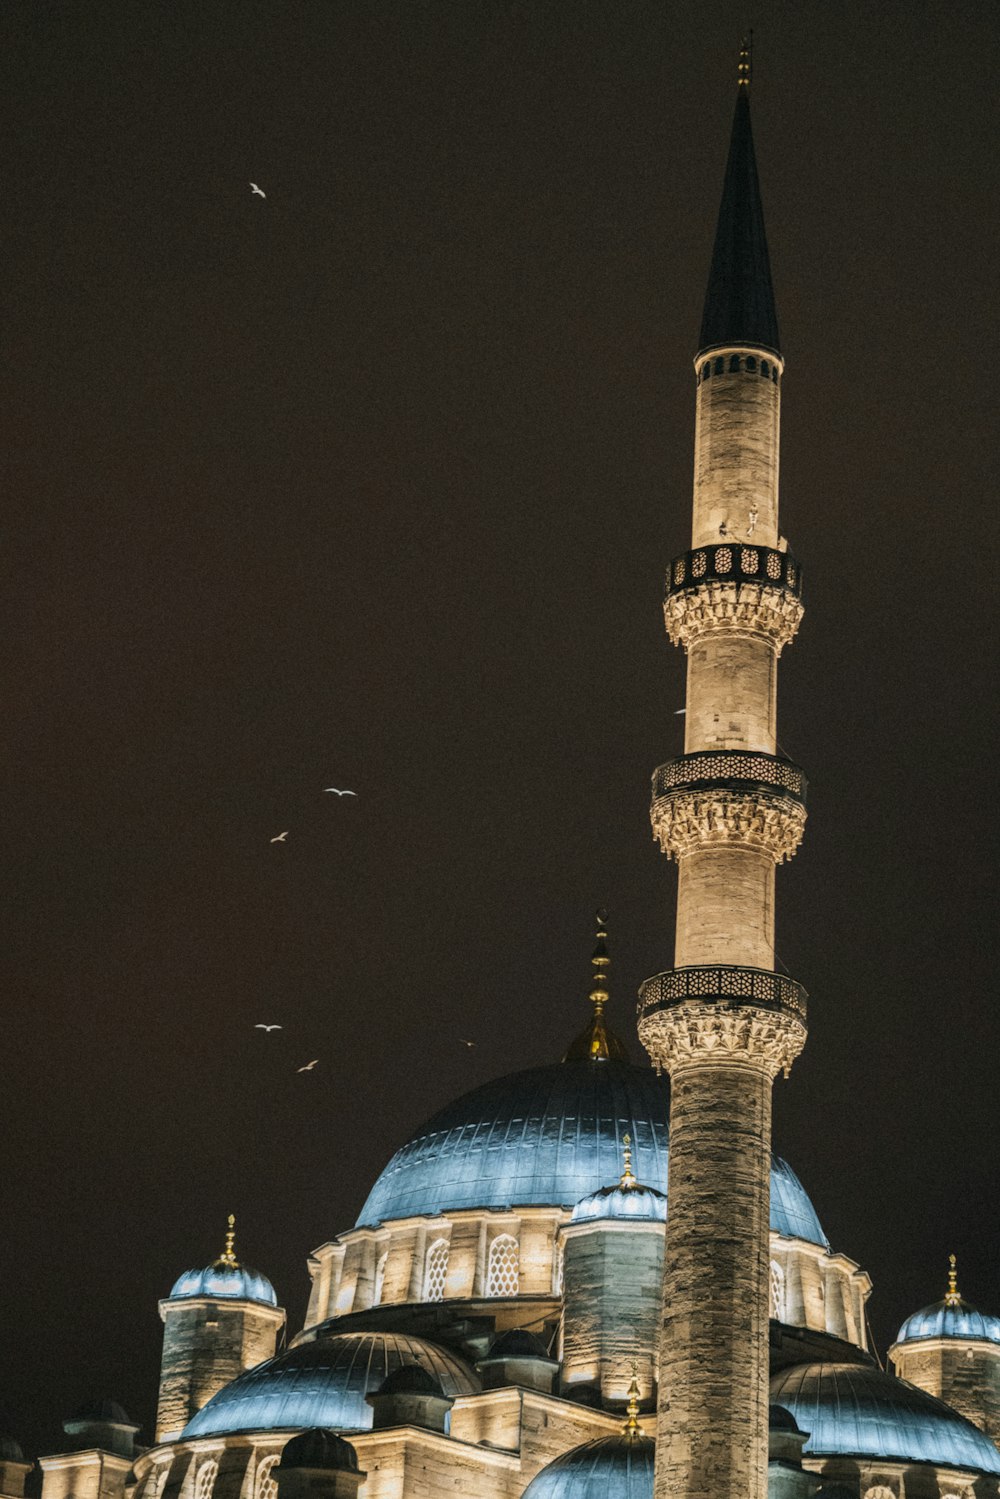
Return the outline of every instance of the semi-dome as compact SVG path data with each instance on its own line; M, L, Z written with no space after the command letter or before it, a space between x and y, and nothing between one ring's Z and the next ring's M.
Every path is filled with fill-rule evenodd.
M359 1228L414 1215L429 1215L474 1208L503 1210L525 1205L573 1206L620 1176L623 1135L631 1134L635 1173L640 1181L665 1192L667 1180L668 1091L651 1069L609 1058L577 1058L520 1072L482 1085L439 1111L396 1152L377 1180L357 1220ZM771 1189L771 1229L829 1247L812 1204L790 1166L772 1156Z
M667 1200L665 1194L655 1189L637 1183L628 1187L619 1184L601 1189L584 1197L574 1206L571 1219L573 1223L608 1219L640 1221L666 1221Z
M960 1297L953 1300L947 1298L913 1314L905 1320L898 1332L896 1342L900 1343L932 1338L948 1338L985 1341L1000 1344L1000 1318L981 1312Z
M598 1438L564 1453L539 1472L524 1491L523 1499L653 1499L654 1463L655 1442L648 1437L637 1435L616 1435Z
M804 1450L806 1456L872 1457L905 1462L922 1462L1000 1475L1000 1452L982 1431L939 1400L912 1385L864 1364L813 1363L784 1369L771 1378L770 1398L790 1411L802 1431L810 1434Z
M217 1262L204 1268L185 1271L176 1281L170 1293L170 1299L181 1299L199 1297L256 1301L273 1307L277 1306L277 1296L269 1280L260 1272L249 1266L239 1264L230 1265Z
M386 1378L401 1366L419 1363L437 1381L447 1399L478 1392L481 1386L471 1368L451 1352L423 1339L397 1334L373 1332L342 1333L293 1346L278 1356L238 1376L207 1403L188 1424L183 1433L184 1439L232 1432L298 1428L323 1428L341 1432L366 1430L372 1427L373 1413L365 1396L378 1392Z

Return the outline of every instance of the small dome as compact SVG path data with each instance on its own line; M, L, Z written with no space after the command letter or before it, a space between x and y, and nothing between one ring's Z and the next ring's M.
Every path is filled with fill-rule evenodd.
M653 1499L654 1461L655 1444L652 1439L642 1436L615 1435L596 1439L563 1454L539 1472L524 1491L523 1499Z
M486 1359L538 1358L550 1361L550 1356L542 1340L535 1334L521 1328L512 1328L496 1336L490 1344Z
M782 1431L801 1435L800 1430L791 1412L783 1406L772 1403L769 1407L769 1414L768 1425L770 1431Z
M83 1423L130 1426L133 1424L123 1407L118 1403L109 1399L87 1401L74 1411L67 1421L72 1424Z
M323 1428L335 1431L362 1431L372 1428L373 1412L365 1397L378 1392L387 1377L402 1366L420 1362L438 1382L445 1398L480 1392L480 1384L470 1368L457 1355L429 1341L400 1334L373 1332L344 1332L293 1346L270 1360L244 1372L212 1398L190 1421L182 1434L183 1439L241 1431L262 1431L286 1428Z
M667 1201L665 1193L638 1183L628 1187L617 1185L603 1188L584 1197L573 1208L571 1222L579 1222L612 1219L618 1220L627 1219L641 1221L666 1221Z
M427 1395L444 1399L444 1393L440 1382L426 1369L419 1363L402 1364L388 1375L375 1393L379 1395L399 1395L406 1394Z
M11 1435L0 1435L0 1461L19 1463L24 1462L24 1455L21 1446Z
M297 1468L355 1472L359 1471L357 1455L353 1446L330 1430L322 1428L313 1428L302 1432L291 1439L283 1448L278 1466L282 1469Z
M910 1384L863 1364L812 1363L783 1369L770 1380L771 1399L790 1410L801 1431L809 1434L804 1455L819 1457L835 1456L868 1457L907 1462L927 1462L995 1475L1000 1474L1000 1452L980 1430L941 1401Z
M247 1300L277 1307L277 1296L269 1280L258 1271L247 1265L216 1263L203 1269L186 1271L176 1281L170 1293L170 1300L200 1297L215 1299Z
M1000 1318L982 1313L961 1298L948 1298L913 1314L903 1322L895 1342L900 1343L931 1338L948 1338L985 1341L1000 1344Z

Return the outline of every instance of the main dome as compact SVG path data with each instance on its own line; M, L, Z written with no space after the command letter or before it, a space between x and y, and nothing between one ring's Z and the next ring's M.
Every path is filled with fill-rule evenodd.
M357 1227L418 1215L433 1215L466 1209L505 1210L518 1206L545 1205L571 1208L583 1198L617 1181L622 1173L623 1135L631 1135L633 1168L640 1183L667 1191L668 1092L653 1071L621 1060L584 1058L531 1069L483 1084L436 1113L396 1152L378 1178L358 1218ZM781 1234L828 1246L812 1204L790 1166L772 1156L771 1187L771 1229Z
M374 1414L365 1397L378 1391L384 1380L400 1367L417 1362L434 1377L447 1397L476 1393L481 1388L471 1369L455 1354L426 1340L399 1334L357 1332L323 1337L313 1342L295 1345L276 1357L241 1374L217 1394L192 1418L182 1434L183 1439L236 1432L320 1427L340 1432L370 1430Z

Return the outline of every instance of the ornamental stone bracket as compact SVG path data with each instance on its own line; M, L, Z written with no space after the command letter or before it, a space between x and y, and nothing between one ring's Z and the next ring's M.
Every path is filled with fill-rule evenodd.
M781 589L755 583L710 581L696 588L669 594L664 601L664 614L667 633L672 643L689 650L693 644L707 635L718 633L736 634L764 640L778 654L791 642L798 630L804 611L801 599Z
M659 973L641 984L638 1017L638 1034L657 1071L675 1072L680 1067L737 1062L761 1068L772 1080L780 1069L787 1073L806 1042L807 995L802 986L784 974L736 965L693 965Z
M677 791L653 799L651 810L653 832L663 852L679 861L688 853L710 847L734 845L769 854L778 865L791 858L802 840L806 817L805 808L798 802L776 791L718 789L701 791Z
M804 1047L807 1031L802 1021L781 1011L771 1011L749 1006L721 1007L693 1002L641 1015L638 1026L639 1037L658 1073L665 1071L670 1075L685 1067L740 1063L759 1067L772 1081L781 1070L787 1076L793 1062Z

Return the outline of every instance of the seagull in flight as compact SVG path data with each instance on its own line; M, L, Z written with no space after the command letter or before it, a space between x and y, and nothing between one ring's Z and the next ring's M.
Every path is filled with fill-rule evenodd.
M268 1033L272 1031L282 1029L282 1025L276 1023L272 1024L257 1023L254 1028L256 1029L260 1029Z
M476 1043L475 1041L463 1038L460 1038L461 1042L467 1047L471 1048L475 1047Z
M315 1068L318 1062L318 1059L314 1059L307 1064L297 1069L297 1073L307 1072Z
M262 197L262 199L266 199L266 194L255 182L250 182L250 186L252 191L252 195L258 195Z
M287 830L270 839L270 843L272 844L286 841L290 831Z
M674 716L682 716L686 715L686 708L682 708L674 711Z
M332 793L336 794L340 797L345 796L352 796L357 797L357 793L352 790L333 787L324 788L324 793Z

